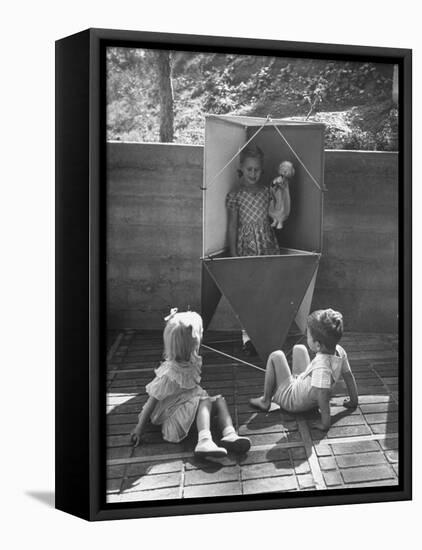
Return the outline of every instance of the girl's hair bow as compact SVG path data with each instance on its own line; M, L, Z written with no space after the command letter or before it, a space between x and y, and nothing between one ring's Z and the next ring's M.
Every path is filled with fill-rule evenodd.
M178 309L176 306L175 308L171 308L170 313L170 314L163 319L167 322L175 316L178 311Z

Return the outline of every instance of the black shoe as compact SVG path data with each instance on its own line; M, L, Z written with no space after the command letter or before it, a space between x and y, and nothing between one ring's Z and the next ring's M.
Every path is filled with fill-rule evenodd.
M254 346L251 340L247 340L244 344L242 348L243 354L249 357L256 356L257 354L256 348Z

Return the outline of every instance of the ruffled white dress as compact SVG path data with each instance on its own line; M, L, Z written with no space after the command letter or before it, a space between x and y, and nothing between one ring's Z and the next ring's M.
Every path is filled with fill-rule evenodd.
M174 361L164 361L155 371L156 377L146 387L147 394L158 400L150 418L153 424L161 425L163 438L167 441L177 443L186 437L195 419L200 400L208 397L207 392L200 387L202 359L198 357L187 363L178 363Z

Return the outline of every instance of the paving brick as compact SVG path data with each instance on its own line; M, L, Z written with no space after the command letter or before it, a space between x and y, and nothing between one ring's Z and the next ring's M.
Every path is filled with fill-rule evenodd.
M136 424L138 416L138 415L134 413L130 414L119 414L115 413L113 414L109 414L107 417L107 426L118 424Z
M358 385L358 387L359 399L363 398L366 396L368 396L372 398L378 395L384 397L386 393L388 393L384 386L382 385L374 386Z
M367 441L359 441L347 443L333 443L331 446L333 451L335 455L338 455L354 453L361 453L379 450L379 446L377 442L369 440Z
M174 472L180 472L182 468L183 464L183 460L173 460L171 461L156 462L152 463L151 462L133 463L128 465L126 475L129 477L137 476L141 476L149 474L158 474Z
M307 457L305 447L298 447L294 448L291 448L290 450L291 456L293 460L303 459Z
M294 471L291 465L290 461L280 461L276 462L271 462L249 465L241 465L241 474L242 480L252 479L256 478L258 479L266 477L284 476L291 475L295 472Z
M122 405L112 405L107 407L108 414L107 418L112 415L116 415L116 417L120 416L122 413L129 414L134 414L136 418L140 412L141 408L142 408L142 404L138 403L133 403L129 402L131 403L126 403Z
M389 384L395 385L393 384L397 385L398 383L398 376L382 376L382 380L384 384L391 385Z
M251 439L252 446L263 445L273 445L279 443L283 443L287 442L287 438L288 434L286 431L282 433L256 434L249 435L250 441Z
M346 415L338 419L332 414L331 415L332 426L337 428L345 426L362 425L366 424L363 415L357 414L350 415Z
M124 477L126 468L126 465L114 465L110 466L107 466L107 470L106 475L107 475L107 479L120 478Z
M398 423L396 422L389 422L387 423L373 424L372 423L371 428L374 434L387 434L398 433Z
M157 443L153 443L145 442L145 443L133 448L133 457L146 457L156 455L165 455L170 455L178 453L186 452L186 447L182 444L176 444L164 442Z
M298 475L297 477L300 489L307 489L314 488L315 486L315 481L312 475L310 474L306 474L302 475Z
M369 377L361 377L357 376L356 379L358 389L359 391L359 388L371 387L375 387L382 386L383 384L379 377L375 376Z
M335 470L337 469L337 465L336 461L334 457L320 457L319 459L319 463L322 470Z
M307 460L295 460L294 463L294 467L296 474L306 474L310 472L310 468L309 464Z
M276 424L260 423L251 424L247 425L241 425L239 428L239 434L243 435L248 436L252 434L277 433L287 433L289 430L281 423Z
M387 403L391 400L390 396L386 395L359 395L359 404L366 404L371 403L369 404L380 403Z
M106 485L106 490L107 494L115 493L119 493L121 488L122 483L122 479L120 478L116 478L114 479L108 479Z
M276 477L261 479L248 480L243 482L243 494L251 494L271 492L286 491L290 490L297 489L298 485L295 476L286 476L282 477Z
M106 453L107 457L107 460L125 458L129 458L132 454L133 450L133 446L126 446L124 447L118 447L108 448Z
M125 424L116 424L108 425L107 428L107 435L110 436L115 435L119 435L123 436L127 438L125 442L127 443L131 430L135 427L136 423L137 422L131 422L133 423Z
M326 443L318 443L313 446L318 457L322 457L331 456L332 454L331 446Z
M289 460L289 449L273 447L267 450L257 450L255 452L252 448L246 456L240 458L240 465L260 463L264 462L273 461Z
M261 413L250 413L252 412L240 413L238 412L237 417L240 424L252 424L256 423L259 424L277 424L281 423L288 428L293 428L297 427L297 423L296 418L290 415L282 413L278 411L273 411L275 412L267 414Z
M342 473L345 483L349 483L369 481L376 481L393 478L394 474L389 466L381 466L374 466L351 468L343 470L342 469Z
M397 463L398 461L398 450L390 450L385 452L385 455L389 463Z
M358 483L346 484L345 483L344 488L358 488L363 487L361 488L378 487L392 487L397 485L398 481L394 478L391 478L393 479L374 481L366 481Z
M329 430L326 434L328 438L349 437L354 437L364 435L370 435L371 433L370 429L366 425L350 426L342 426L338 427L334 425ZM318 430L312 428L311 433L313 439L321 439L321 435L325 433Z
M240 387L236 387L236 393L237 397L240 402L248 402L251 397L256 397L262 394L262 385L258 385L260 386Z
M379 440L380 445L383 450L397 450L398 448L398 437L387 437L389 438Z
M215 471L220 468L226 466L233 466L237 465L238 461L237 455L232 454L228 454L227 456L220 458L211 457L205 458L198 458L193 455L185 461L185 470L191 470L200 469L206 471Z
M332 419L337 417L337 415L342 415L348 418L353 416L362 417L361 413L359 409L348 409L341 404L342 405L331 404L330 407L330 411L331 417ZM342 396L341 401L343 404L344 398Z
M232 466L228 467L224 467L217 469L214 471L207 471L199 469L185 471L185 475L184 486L200 484L213 483L227 481L233 481L239 479L239 468L236 466Z
M180 485L181 479L180 471L171 473L152 475L136 476L128 478L123 482L122 493L124 493L162 488L175 487Z
M293 431L291 432L287 432L287 437L289 442L295 442L297 443L302 441L302 437L299 431Z
M343 481L341 476L339 472L336 470L332 470L334 471L324 471L323 473L323 477L327 487L331 487L335 486L342 485Z
M385 413L396 412L398 409L397 405L391 401L381 403L375 403L361 404L360 407L361 410L365 415L373 413Z
M119 502L147 501L151 501L167 499L175 499L180 498L179 494L180 492L179 487L172 487L170 488L166 488L153 490L137 491L128 492L121 494Z
M399 476L399 465L397 464L395 464L392 466L394 471L397 476Z
M397 412L393 412L387 411L389 412L377 413L365 414L366 421L370 424L382 423L386 423L397 422L398 420L398 414Z
M184 487L183 496L185 498L210 497L221 496L238 495L242 494L241 486L239 481L235 482L217 483L212 484L200 485L195 485L187 487Z
M366 466L380 464L386 464L386 461L381 451L377 452L363 453L354 454L342 455L337 456L337 463L340 468L345 468L361 466Z

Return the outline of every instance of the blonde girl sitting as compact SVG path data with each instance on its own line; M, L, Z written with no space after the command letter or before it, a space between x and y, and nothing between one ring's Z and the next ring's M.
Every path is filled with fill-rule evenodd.
M314 311L308 318L307 337L308 347L317 354L311 362L305 345L294 345L292 358L293 366L293 374L291 372L284 353L280 351L273 352L269 357L267 362L264 385L264 395L250 400L250 404L253 408L264 411L268 411L272 401L287 411L295 413L302 412L318 407L321 415L320 420L315 423L314 427L323 430L328 430L331 424L329 400L334 386L341 376L344 380L348 391L349 397L344 400L343 405L348 408L356 408L358 404L358 395L355 379L350 367L346 352L341 346L337 345L343 333L343 319L342 314L331 309Z
M138 417L138 422L131 434L131 441L136 446L140 444L142 434L149 419L153 424L161 425L163 438L167 441L177 443L185 438L195 420L198 432L198 442L195 448L195 456L212 457L224 457L228 452L245 453L250 449L250 439L237 435L225 400L221 395L210 397L200 385L202 361L199 352L203 330L203 324L200 315L190 311L178 313L175 307L167 318L163 336L164 344L164 360L155 371L155 378L145 387L149 397ZM213 407L216 409L222 433L222 437L218 446L213 441L210 429L210 418Z

